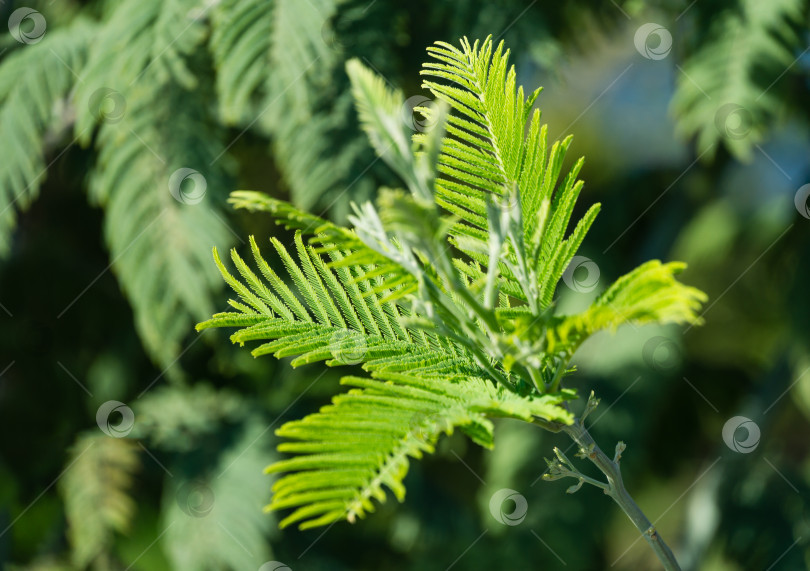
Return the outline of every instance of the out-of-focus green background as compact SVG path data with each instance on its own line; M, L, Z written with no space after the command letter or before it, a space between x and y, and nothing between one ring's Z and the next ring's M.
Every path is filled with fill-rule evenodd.
M292 569L655 569L652 553L620 510L595 488L565 495L566 482L539 481L553 445L568 446L564 439L511 421L497 425L495 451L482 451L457 434L442 441L436 455L412 464L404 505L390 499L368 520L307 531L277 530L274 516L261 514L273 480L260 471L276 457L274 428L326 404L347 371L312 365L294 370L269 356L256 360L220 332L193 333L193 324L225 306L226 295L210 261L210 247L246 249L247 237L291 239L265 216L231 212L224 202L231 189L256 188L341 221L351 200L362 201L396 179L374 157L358 128L343 71L344 60L358 56L416 104L428 95L419 85L419 68L432 41L493 36L511 48L520 84L546 87L539 101L552 138L574 134L573 156L586 155L580 211L596 200L604 207L581 251L600 268L600 287L649 258L687 261L683 280L709 293L702 327L625 329L591 339L580 351L573 383L584 394L595 389L603 403L591 419L594 438L607 450L621 439L629 445L622 461L627 487L688 569L802 569L810 567L810 185L810 2L803 0L610 1L606 2L277 0L42 1L0 3L0 79L0 541L0 565L9 569L276 569L282 562ZM529 504L525 521L512 527L499 524L489 510L490 497L504 487L520 492ZM205 189L169 181L178 168L194 168L205 180ZM561 309L586 303L588 295L560 289ZM116 425L132 431L116 439ZM403 121L418 121L405 107Z

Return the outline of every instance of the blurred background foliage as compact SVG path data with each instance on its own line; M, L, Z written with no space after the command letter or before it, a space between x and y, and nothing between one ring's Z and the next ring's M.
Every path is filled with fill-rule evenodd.
M406 504L387 503L369 520L304 532L276 530L274 516L261 514L273 481L261 471L274 458L274 427L326 404L344 371L313 365L294 370L269 358L254 360L216 331L195 336L192 323L225 306L211 256L211 246L246 248L246 236L291 238L263 216L230 212L223 201L237 187L261 190L342 222L351 202L371 198L377 185L397 182L375 157L357 126L343 65L356 56L410 96L422 96L418 73L428 43L492 34L512 48L521 84L547 87L539 100L552 138L574 133L573 156L586 155L584 208L598 200L604 207L582 251L597 263L605 284L649 257L689 262L684 281L710 293L703 328L623 330L588 341L579 355L577 383L603 397L591 431L603 447L624 439L626 484L689 569L800 569L810 567L810 265L810 213L802 186L810 181L810 4L807 0L597 1L570 3L537 1L177 0L0 2L0 19L10 24L0 40L0 563L7 569L258 569L264 562L283 561L293 569L635 569L656 567L651 554L622 513L594 488L566 497L563 484L539 481L552 445L568 443L526 425L502 422L493 453L474 449L455 437L444 440L437 455L411 467ZM502 526L489 513L489 498L502 487L518 490L529 502L528 518L517 527ZM128 403L136 417L128 438L110 438L95 421L98 408L110 399ZM722 427L735 414L753 419L762 431L758 448L738 454L723 442ZM177 168L195 169L205 178L206 189L169 183ZM562 308L583 304L582 294L561 293Z

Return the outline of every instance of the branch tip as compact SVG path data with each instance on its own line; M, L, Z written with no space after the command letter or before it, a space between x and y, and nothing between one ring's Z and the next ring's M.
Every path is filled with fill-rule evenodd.
M619 441L616 445L615 449L615 453L613 461L617 465L620 461L622 454L626 448L626 444L622 441Z
M583 425L586 418L590 414L596 409L600 402L600 399L595 397L594 391L591 391L587 402L585 408L580 416L579 423Z

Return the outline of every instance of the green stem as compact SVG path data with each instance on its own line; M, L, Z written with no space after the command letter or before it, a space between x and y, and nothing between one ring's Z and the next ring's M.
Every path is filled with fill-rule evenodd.
M552 380L549 385L548 392L554 393L559 390L561 381L564 373L567 368L570 358L570 356L566 357L561 357L559 365Z
M585 451L588 458L607 478L609 487L605 491L621 508L630 519L651 547L667 571L682 571L674 555L661 536L624 487L618 461L618 453L616 461L610 459L599 447L578 418L572 425L562 426L561 430L567 434Z

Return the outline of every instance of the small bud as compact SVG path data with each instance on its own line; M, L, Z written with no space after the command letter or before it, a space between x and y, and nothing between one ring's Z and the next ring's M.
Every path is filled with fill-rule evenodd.
M578 452L576 456L583 459L591 457L593 453L595 447L595 443L591 443L586 447L580 447Z
M558 459L560 464L573 469L573 465L570 461L561 450L557 446L553 450Z
M619 441L616 446L615 450L614 463L618 464L621 458L622 452L626 449L626 445L623 441Z
M580 418L580 424L584 423L586 417L594 411L600 403L600 399L595 397L594 391L591 391L587 402L584 410Z

